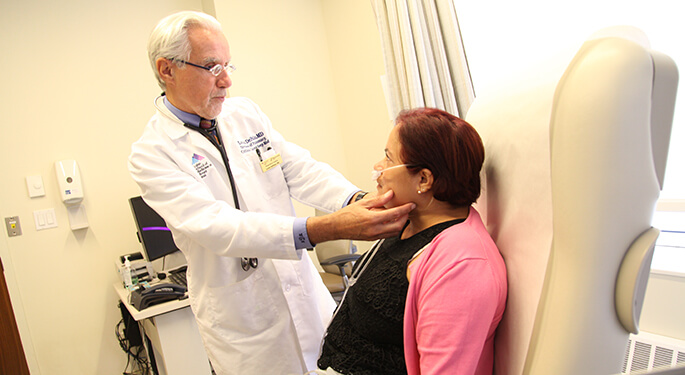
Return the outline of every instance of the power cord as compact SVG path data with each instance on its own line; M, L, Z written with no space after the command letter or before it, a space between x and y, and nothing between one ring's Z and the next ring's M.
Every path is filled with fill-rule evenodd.
M127 354L127 363L122 375L147 375L151 373L151 367L145 350L137 323L128 312L121 302L118 303L122 313L122 318L115 327L115 334L122 350Z

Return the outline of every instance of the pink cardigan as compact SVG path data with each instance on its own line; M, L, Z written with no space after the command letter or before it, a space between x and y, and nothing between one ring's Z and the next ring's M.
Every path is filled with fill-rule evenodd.
M491 375L493 371L494 347L494 334L505 308L507 292L507 280L505 264L496 246L485 228L477 211L472 207L466 220L443 231L426 246L421 254L409 267L411 273L406 303L404 321L404 352L409 375L445 374L456 375L466 374Z

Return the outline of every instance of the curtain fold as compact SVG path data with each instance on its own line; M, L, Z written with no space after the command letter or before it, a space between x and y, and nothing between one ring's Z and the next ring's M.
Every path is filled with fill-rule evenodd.
M460 117L464 117L475 96L464 50L455 8L452 0L370 0L375 13L382 46L386 72L384 80L389 111L393 117L404 109L427 106L442 109Z

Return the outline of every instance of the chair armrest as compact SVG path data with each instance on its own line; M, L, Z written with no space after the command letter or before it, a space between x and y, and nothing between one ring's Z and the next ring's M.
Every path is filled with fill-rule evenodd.
M322 265L337 265L344 264L350 262L356 261L361 255L359 254L342 254L344 255L340 255L329 258L324 260L321 260L318 262Z

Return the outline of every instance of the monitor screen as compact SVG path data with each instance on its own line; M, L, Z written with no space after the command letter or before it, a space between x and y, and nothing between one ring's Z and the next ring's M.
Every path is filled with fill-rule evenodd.
M152 261L178 251L178 249L173 240L172 235L163 218L156 213L153 209L146 204L140 196L129 198L129 200L132 212L137 229L138 238L143 248L145 254L148 261Z

